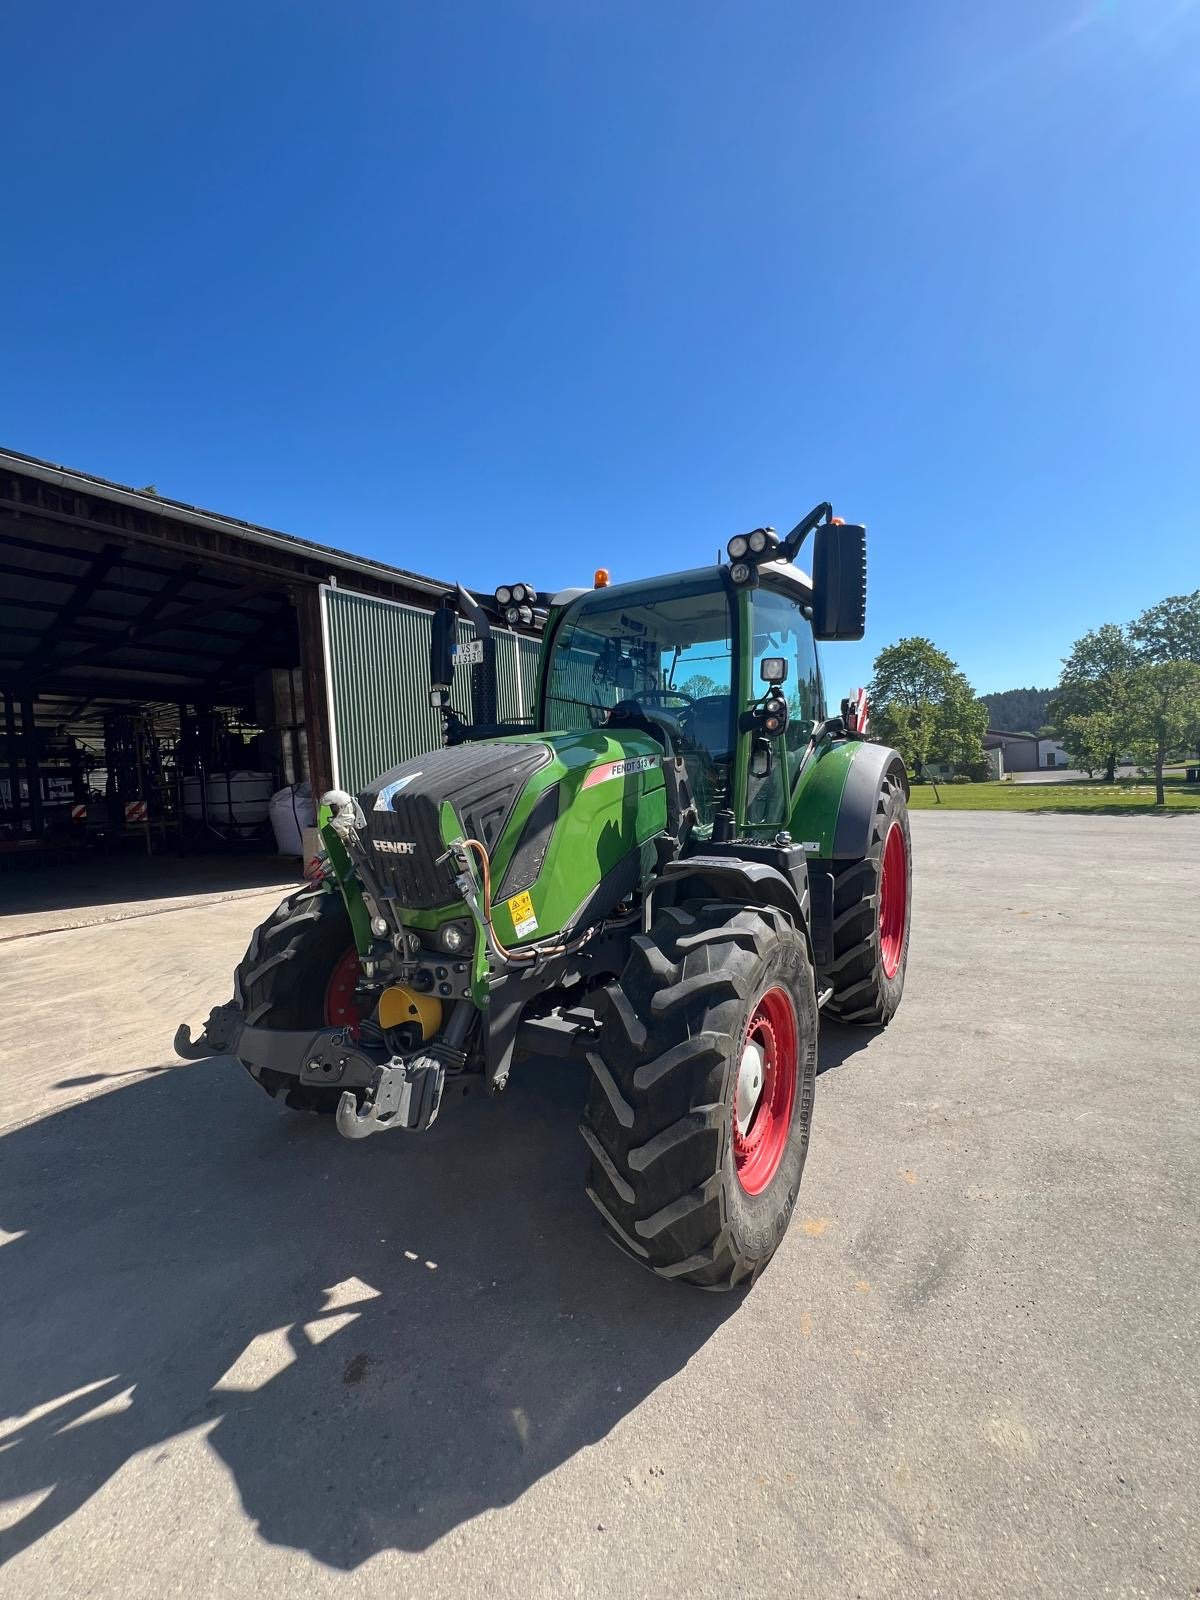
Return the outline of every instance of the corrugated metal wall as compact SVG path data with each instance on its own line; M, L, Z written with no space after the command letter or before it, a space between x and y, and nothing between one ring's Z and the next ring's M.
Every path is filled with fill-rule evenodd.
M327 678L334 749L335 784L355 794L399 761L441 746L441 723L428 704L431 613L330 587L321 588ZM499 718L507 720L531 715L536 691L537 643L499 629L495 630ZM457 672L452 696L456 710L468 720L473 714L469 668ZM463 643L474 637L473 630L460 620L459 637Z

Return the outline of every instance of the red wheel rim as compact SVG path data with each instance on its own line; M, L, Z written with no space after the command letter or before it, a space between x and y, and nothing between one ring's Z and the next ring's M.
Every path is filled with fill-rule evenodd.
M359 962L357 949L352 945L339 960L333 969L327 984L324 999L324 1018L326 1026L349 1026L356 1039L361 1018L355 998L355 986L359 976Z
M906 929L908 897L908 864L903 830L893 821L886 836L882 858L878 909L880 956L886 978L894 978L899 968L903 952Z
M744 1041L733 1105L733 1139L735 1167L740 1186L750 1195L760 1194L776 1175L786 1147L795 1103L798 1056L798 1030L793 1002L782 988L773 988L763 995L751 1017ZM744 1107L757 1072L761 1071L761 1083L747 1118Z

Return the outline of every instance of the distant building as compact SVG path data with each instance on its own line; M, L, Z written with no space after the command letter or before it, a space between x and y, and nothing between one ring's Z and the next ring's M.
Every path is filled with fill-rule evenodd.
M1069 759L1060 740L1050 737L1040 737L1033 734L989 729L982 740L985 755L996 776L1002 778L1006 773L1069 767Z

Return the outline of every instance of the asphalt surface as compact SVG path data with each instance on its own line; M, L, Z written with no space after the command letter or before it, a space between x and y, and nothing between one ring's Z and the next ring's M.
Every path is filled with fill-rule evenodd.
M574 1070L528 1070L500 1102L448 1105L430 1135L344 1143L328 1125L282 1113L237 1068L221 1062L169 1067L173 1024L226 997L231 963L271 898L217 902L0 944L0 1353L0 1590L7 1597L417 1595L425 1597L686 1596L1188 1596L1200 1586L1198 1356L1200 818L918 814L915 925L906 1001L886 1034L825 1029L812 1151L796 1219L772 1266L747 1297L711 1296L644 1276L606 1242L583 1192L583 1150L574 1129L584 1085Z

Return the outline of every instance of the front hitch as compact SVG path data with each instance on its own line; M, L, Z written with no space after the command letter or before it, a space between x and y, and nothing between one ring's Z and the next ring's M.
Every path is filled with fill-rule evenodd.
M424 1131L434 1122L440 1107L445 1077L445 1063L432 1055L418 1054L406 1060L394 1057L392 1063L377 1070L360 1109L355 1095L347 1091L341 1095L336 1114L336 1126L342 1135L351 1139L361 1139L378 1132L391 1130Z

